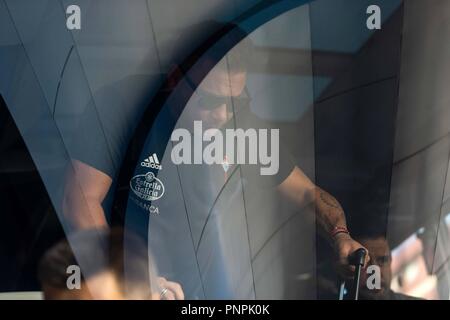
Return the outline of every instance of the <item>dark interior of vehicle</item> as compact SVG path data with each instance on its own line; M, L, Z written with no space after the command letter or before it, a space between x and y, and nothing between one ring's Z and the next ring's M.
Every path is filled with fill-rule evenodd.
M2 97L0 97L0 202L2 207L0 219L0 292L40 291L36 273L39 259L49 247L65 236L42 181L25 144L10 114Z

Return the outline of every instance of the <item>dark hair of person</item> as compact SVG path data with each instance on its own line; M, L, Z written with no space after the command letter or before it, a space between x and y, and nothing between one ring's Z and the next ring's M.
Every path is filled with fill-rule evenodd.
M141 289L145 287L150 296L152 285L153 277L152 273L156 274L155 267L150 259L145 243L138 237L119 228L112 229L93 229L81 231L69 236L67 240L60 241L45 253L38 266L38 278L41 284L57 289L67 289L68 267L72 265L80 266L82 282L102 272L111 272L115 277L124 293L134 290L138 287Z

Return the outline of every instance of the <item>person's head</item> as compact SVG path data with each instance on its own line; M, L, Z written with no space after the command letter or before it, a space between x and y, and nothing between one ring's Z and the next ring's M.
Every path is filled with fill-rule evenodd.
M391 256L391 252L388 241L384 235L374 235L372 236L361 237L357 239L369 252L370 260L369 265L377 265L380 269L381 281L381 285L380 289L368 289L366 285L366 279L367 275L363 272L362 274L361 289L362 294L364 294L374 298L382 298L389 294L392 277L391 264L392 259Z
M187 111L191 120L200 120L204 122L204 127L215 128L219 128L232 118L234 110L234 105L238 105L240 100L249 99L245 91L247 76L247 69L251 57L253 45L246 32L234 25L228 24L222 24L210 21L200 28L219 31L213 36L189 57L188 62L191 67L188 71L183 67L179 68L181 75L188 84L195 90L194 96L194 101L190 103L190 107ZM209 52L208 49L219 39L224 42L223 46L231 48L223 58L218 61L214 52Z
M232 118L235 111L234 104L241 99L245 99L244 94L247 74L244 69L228 69L227 56L224 60L214 67L205 78L197 89L196 93L198 97L197 101L194 105L194 112L196 120L204 121L204 125L210 128L219 128Z
M41 260L39 266L38 274L45 300L85 300L94 299L98 300L121 299L159 299L156 277L156 272L153 262L149 258L147 249L139 238L119 229L107 230L93 229L79 232L60 242L47 251ZM76 286L79 279L79 287Z

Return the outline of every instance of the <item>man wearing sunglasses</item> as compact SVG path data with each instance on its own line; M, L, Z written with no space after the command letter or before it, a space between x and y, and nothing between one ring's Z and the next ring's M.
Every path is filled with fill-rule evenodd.
M189 188L185 188L183 197L193 201L192 211L198 212L198 219L192 223L193 232L197 231L198 236L195 240L196 250L200 248L208 222L217 210L217 199L228 184L239 172L242 176L241 183L234 184L241 187L246 183L274 189L296 206L302 208L312 205L315 209L316 219L321 231L335 249L342 273L347 276L351 276L353 267L348 264L348 256L363 246L352 239L347 229L345 214L340 204L333 196L314 184L290 158L289 153L281 142L280 147L280 163L279 170L274 176L260 176L260 165L237 165L225 152L222 163L208 167L190 166L185 177L192 182ZM246 88L247 76L246 64L252 52L240 46L234 48L210 71L199 85L195 86L189 75L183 75L183 80L192 84L193 95L178 121L177 126L191 130L195 121L201 121L205 130L210 129L221 130L241 128L269 129L273 125L257 118L249 108L250 97ZM78 228L102 227L107 224L103 209L102 203L112 184L112 178L101 170L95 168L80 160L73 160L73 173L78 179L68 178L69 183L66 189L65 206L67 215ZM243 189L232 188L227 201L231 203L242 195ZM223 259L217 259L217 270L221 270ZM219 281L223 279L218 271L213 274ZM220 241L221 234L217 234L216 240ZM229 290L223 286L217 285L225 291ZM76 179L78 184L71 183ZM230 297L218 294L219 297ZM245 47L245 40L241 45Z
M363 246L352 238L347 228L344 210L336 199L327 192L314 184L293 161L287 148L280 142L279 171L274 176L261 176L260 171L261 165L236 164L236 158L231 159L225 150L222 163L209 165L183 164L180 170L182 181L197 181L183 189L183 196L187 199L189 210L195 213L196 219L191 218L191 227L194 233L199 229L199 240L195 237L194 241L199 249L205 239L205 229L220 230L216 237L209 236L207 240L212 247L222 246L222 251L226 252L228 246L232 246L230 237L223 241L224 237L219 234L223 224L222 216L229 215L239 209L232 206L239 202L244 192L246 212L250 210L251 202L258 201L245 192L245 186L253 185L257 189L274 189L296 207L302 209L310 205L314 207L319 230L335 249L341 274L346 277L351 277L354 269L348 262L348 256ZM274 124L263 120L254 114L250 107L251 97L246 85L248 76L247 67L252 56L251 50L252 44L246 37L208 72L205 78L196 86L193 80L196 76L196 69L182 75L182 80L189 84L193 91L193 95L178 120L176 128L184 128L190 132L194 132L194 123L201 121L205 137L212 142L215 138L207 135L217 136L213 133L219 131L225 136L224 131L231 129L267 129L274 128ZM217 270L221 270L222 266L227 264L227 253L215 260L211 257L222 253L210 253L210 258L205 265L216 265ZM217 271L215 287L225 288L224 280ZM207 65L213 63L203 56L203 60L199 65ZM370 257L366 255L365 265ZM215 240L218 245L211 245ZM230 204L222 206L225 201ZM214 222L216 227L210 227Z

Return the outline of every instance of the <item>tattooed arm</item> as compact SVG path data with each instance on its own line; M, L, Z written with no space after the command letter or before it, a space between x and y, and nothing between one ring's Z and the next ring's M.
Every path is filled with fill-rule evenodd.
M353 240L348 234L340 233L332 238L329 233L336 227L346 227L346 220L344 210L336 199L331 195L322 189L318 187L296 166L291 173L278 187L279 191L300 207L304 207L310 204L315 205L316 220L319 227L319 230L334 247L336 251L342 272L347 275L354 268L349 268L347 257L356 250L362 247L359 243ZM368 258L366 258L366 263L368 262Z
M330 233L336 226L342 227L346 227L346 220L344 212L341 206L337 200L331 195L319 187L314 187L314 202L316 209L316 218L322 232L328 237Z
M344 212L338 201L331 195L322 189L318 187L296 166L291 173L278 187L282 194L283 194L300 207L304 207L310 204L315 205L316 216L316 220L319 226L319 230L327 239L331 241L329 237L331 231L336 227L346 227L346 220Z

